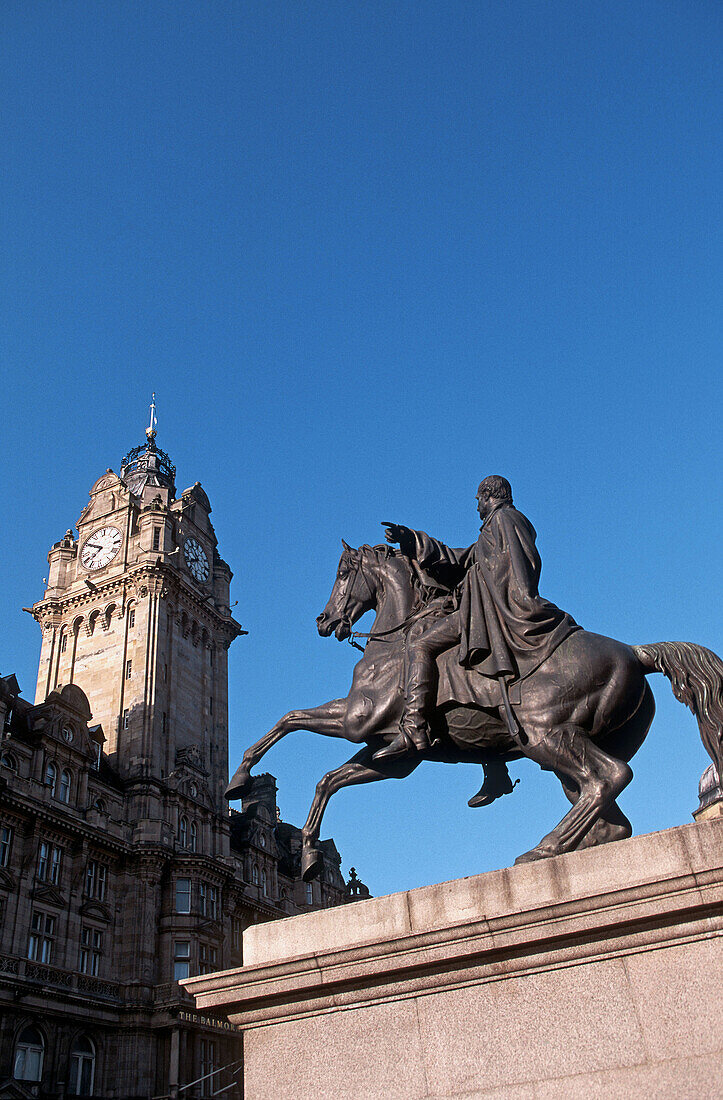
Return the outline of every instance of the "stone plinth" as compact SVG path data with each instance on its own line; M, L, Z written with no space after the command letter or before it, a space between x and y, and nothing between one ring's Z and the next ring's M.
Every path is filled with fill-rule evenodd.
M723 1091L723 819L714 819L552 859L253 927L244 934L245 967L184 982L202 1010L224 1013L244 1030L246 1100L471 1098L624 1097L717 1098Z

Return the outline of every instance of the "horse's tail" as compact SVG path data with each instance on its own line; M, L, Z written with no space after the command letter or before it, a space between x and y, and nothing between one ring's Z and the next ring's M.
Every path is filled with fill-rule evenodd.
M723 773L723 660L710 650L699 645L686 642L665 642L631 647L647 672L661 672L670 680L673 693L677 699L688 707L696 717L704 746L713 761L720 777Z

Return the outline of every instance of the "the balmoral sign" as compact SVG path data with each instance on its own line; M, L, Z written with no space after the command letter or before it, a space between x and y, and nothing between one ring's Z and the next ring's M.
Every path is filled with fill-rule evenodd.
M235 1031L239 1030L237 1026L226 1020L187 1011L179 1011L177 1017L179 1021L209 1028L221 1031Z

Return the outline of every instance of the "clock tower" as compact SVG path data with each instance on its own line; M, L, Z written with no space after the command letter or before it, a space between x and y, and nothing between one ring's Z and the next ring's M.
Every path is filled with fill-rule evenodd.
M43 632L36 701L43 702L52 690L75 683L88 695L94 722L102 724L109 761L125 781L162 781L182 767L197 773L213 804L220 805L228 774L228 646L243 631L230 614L229 589L232 573L218 553L208 497L198 482L176 496L174 465L156 443L154 405L145 443L125 455L118 475L109 469L91 487L89 501L77 521L77 539L71 530L50 550L46 592L31 609Z

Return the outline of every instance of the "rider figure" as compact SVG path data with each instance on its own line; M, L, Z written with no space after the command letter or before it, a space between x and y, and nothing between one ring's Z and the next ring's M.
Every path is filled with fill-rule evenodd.
M528 519L513 506L511 486L505 478L495 475L483 479L477 491L478 512L483 522L477 542L466 549L453 549L423 533L385 521L387 542L399 543L401 551L417 562L422 570L460 579L449 612L428 624L422 619L410 632L407 643L404 710L398 735L373 758L387 760L426 750L430 747L429 717L436 703L437 672L436 657L448 649L459 644L459 664L498 681L508 728L515 742L520 745L520 732L508 703L507 684L523 679L536 669L570 633L580 628L569 615L538 595L541 560L535 544L536 532ZM508 777L505 790L511 790Z

